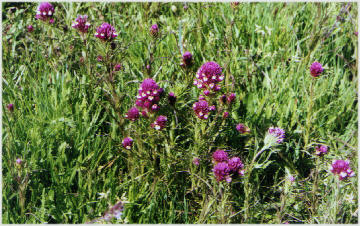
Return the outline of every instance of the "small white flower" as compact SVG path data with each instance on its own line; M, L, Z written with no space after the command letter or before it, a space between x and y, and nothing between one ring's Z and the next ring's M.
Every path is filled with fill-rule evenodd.
M46 12L41 13L45 16L46 14Z
M160 126L158 125L156 125L155 128L156 130L160 130Z
M48 14L50 17L52 15L52 11L49 11Z

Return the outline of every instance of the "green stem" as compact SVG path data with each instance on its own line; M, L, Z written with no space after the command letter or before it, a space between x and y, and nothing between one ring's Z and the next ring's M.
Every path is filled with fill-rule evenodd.
M306 120L305 137L305 143L304 148L306 151L309 141L310 132L311 122L312 111L313 103L313 93L314 79L312 79L310 86L310 100L308 108L307 116Z

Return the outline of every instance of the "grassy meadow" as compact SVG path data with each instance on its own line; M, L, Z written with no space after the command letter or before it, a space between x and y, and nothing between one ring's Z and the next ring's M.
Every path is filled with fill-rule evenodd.
M218 223L275 224L300 223L305 224L358 223L358 86L358 7L357 3L152 3L73 3L51 2L54 9L46 20L35 19L39 3L2 3L2 223L173 223ZM220 82L221 89L204 98L208 103L215 106L207 119L200 119L192 108L204 91L193 84L199 67L212 60L221 66L224 80ZM160 109L132 121L125 116L130 108L135 106L140 84L147 78L152 78L163 91L158 104ZM229 157L239 157L243 164L243 174L233 175L231 181L219 180L214 174L215 163L212 156L217 149L225 150ZM340 180L340 174L333 174L330 168L334 160L348 160L355 176ZM109 41L103 41L93 35L104 21L115 28L117 36ZM82 33L71 26L78 16L87 14L90 25L87 33ZM286 132L283 143L272 142L269 127L280 127ZM313 62L320 62L324 71L316 78L312 76L309 69ZM231 103L219 101L220 95L235 93L237 98ZM157 129L155 121L160 114L167 117L165 128ZM191 64L181 65L185 51L192 53ZM315 154L319 145L328 147L327 154L320 156ZM133 143L129 151L122 143L125 137L132 137ZM235 128L240 122L250 130L242 134ZM121 211L112 216L113 205L121 203ZM176 103L169 101L170 91L176 96ZM158 30L150 32L152 24L158 24ZM113 70L116 64L121 64L120 70Z

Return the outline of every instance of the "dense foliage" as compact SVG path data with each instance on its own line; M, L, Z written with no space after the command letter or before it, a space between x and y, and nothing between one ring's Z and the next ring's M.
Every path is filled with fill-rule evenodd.
M357 138L357 92L358 40L357 3L91 3L66 3L54 2L50 4L26 3L2 3L2 74L3 78L2 179L2 223L85 223L89 222L138 223L357 223L358 209L357 175L358 171Z

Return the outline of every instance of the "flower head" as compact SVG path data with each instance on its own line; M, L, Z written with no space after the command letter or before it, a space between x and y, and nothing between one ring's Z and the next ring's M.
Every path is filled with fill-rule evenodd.
M316 150L315 154L319 156L321 156L325 155L328 151L328 147L324 145L320 145L322 146L318 146L315 148Z
M268 130L268 132L269 134L277 139L277 143L279 144L282 143L285 138L285 131L282 129L278 127L270 127Z
M15 111L14 110L14 104L8 104L7 107L7 109L11 112Z
M334 174L336 175L337 174L339 175L339 179L342 180L346 179L346 178L355 176L355 174L351 169L349 165L349 161L339 160L334 160L332 163L331 167L330 165L330 171Z
M168 100L170 105L174 106L177 98L173 92L170 92L168 95Z
M107 23L104 23L98 27L96 31L95 36L96 37L104 41L111 41L118 36L114 27Z
M127 137L123 139L122 144L125 149L130 150L132 147L133 143L133 139L129 137Z
M214 166L213 171L217 181L227 180L225 181L230 182L231 182L232 178L230 176L230 171L231 171L227 163L225 162L219 162Z
M156 37L158 36L159 29L157 24L153 24L150 28L150 32L151 36Z
M103 60L103 57L100 55L97 56L97 61L100 62L104 61Z
M235 173L236 172L240 174L242 173L240 172L244 166L244 165L239 157L233 157L228 161L228 165L229 167L231 172Z
M215 62L207 62L200 67L196 75L196 79L194 81L194 85L195 85L200 89L202 89L216 92L220 90L220 86L217 84L220 82L225 78L222 74L222 70L220 66Z
M16 159L16 164L21 165L23 161L19 158Z
M197 157L195 157L192 162L194 165L198 166L200 163L200 159Z
M50 24L53 24L55 22L54 18L50 18L49 21Z
M114 68L115 71L120 71L122 69L122 65L120 64L116 64Z
M244 134L250 131L249 128L244 125L245 124L240 123L236 125L236 128L239 133Z
M314 62L310 67L310 72L313 77L318 77L320 76L324 69L323 69L321 64L318 62Z
M28 25L27 28L28 32L30 32L31 33L34 29L32 25Z
M236 97L236 94L235 93L231 93L227 98L227 103L230 104L235 101Z
M146 78L141 84L139 89L137 98L136 103L137 106L151 112L159 110L159 108L158 104L160 100L160 98L163 92L163 89L158 86L156 82L152 79L150 78Z
M223 115L224 120L225 119L229 116L229 112L224 112Z
M212 156L213 160L213 162L227 162L228 160L228 154L223 150L219 149L215 151Z
M160 115L156 120L155 122L151 124L151 127L157 130L161 130L166 127L167 117L162 115Z
M207 101L203 100L200 100L200 101L193 104L193 109L198 118L203 119L208 119L208 115L210 110L208 105Z
M45 21L52 17L54 13L55 12L54 7L51 3L47 2L43 2L41 3L40 3L37 9L37 12L35 18L40 20Z
M183 60L182 66L191 66L192 62L192 55L191 53L187 51L187 52L184 53L182 57L182 62Z
M87 33L89 28L91 24L87 21L88 16L86 15L79 15L72 24L72 27L76 29L80 32L85 33Z
M135 107L133 107L130 109L129 110L125 116L125 118L126 118L132 121L136 121L139 117L140 113L139 115L139 110Z

